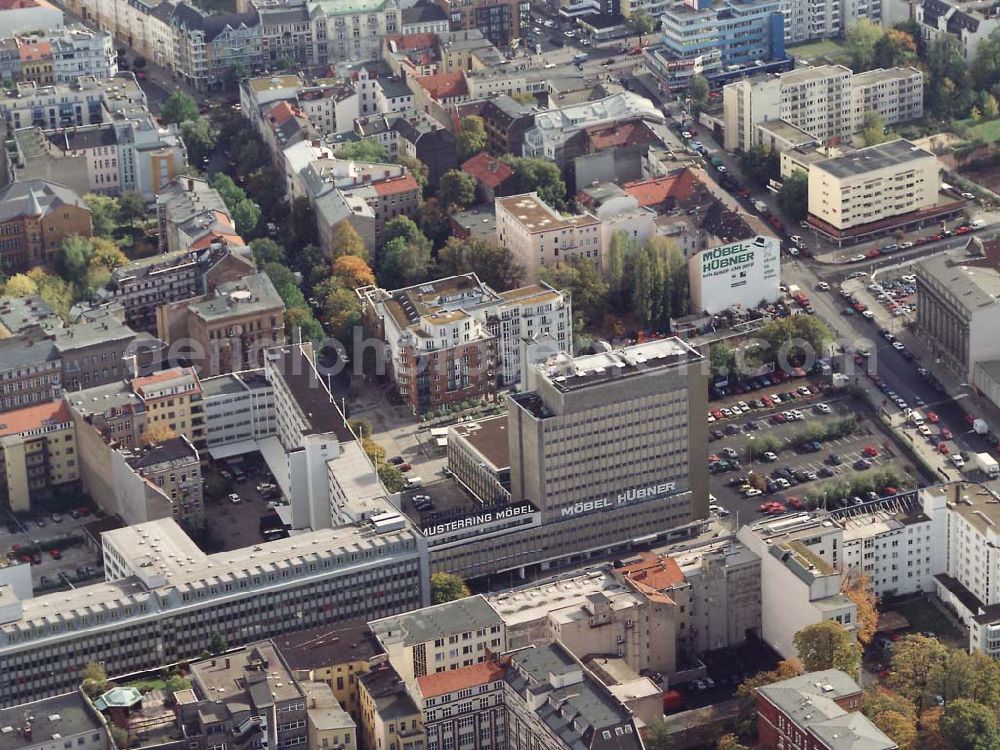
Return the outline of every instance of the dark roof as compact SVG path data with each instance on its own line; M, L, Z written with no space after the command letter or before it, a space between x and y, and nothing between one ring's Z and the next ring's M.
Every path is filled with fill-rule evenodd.
M142 453L129 461L129 465L135 469L147 468L160 465L164 463L184 459L194 459L198 455L188 441L181 437L175 437L153 446L143 449Z
M403 25L443 21L447 21L448 17L444 10L429 0L420 0L416 4L408 8L403 8L401 13Z
M212 41L219 36L228 28L238 28L241 24L250 27L259 26L260 20L258 12L207 15L186 3L179 3L175 8L172 18L175 25L192 30L200 30L204 32L204 38L206 42Z
M270 7L268 6L261 7L259 11L261 15L261 23L267 25L279 25L293 23L300 23L309 22L309 11L305 3L295 5L286 5Z
M75 205L89 211L78 194L69 188L60 184L40 179L13 182L0 192L0 220L7 220L21 216L44 214L51 208L66 204Z
M63 151L94 148L104 146L113 146L117 144L115 128L101 126L96 128L77 129L58 131L51 133L47 136L50 142Z
M273 370L281 375L297 404L310 422L311 427L307 434L326 433L335 433L339 442L349 442L355 439L338 405L332 400L326 385L312 363L297 345L293 345L269 350L268 355L273 358L272 363Z
M928 152L903 139L897 140L866 148L844 155L817 162L815 166L839 178L863 175L873 170L906 163L914 160L934 156Z
M339 663L368 660L377 655L382 653L382 649L372 634L365 620L358 618L337 625L321 626L277 636L272 639L290 668L294 670L310 670Z
M955 578L947 574L942 573L934 576L936 581L944 587L964 606L972 613L976 615L984 610L984 605L974 594Z
M95 712L88 705L79 691L45 699L0 710L0 727L11 727L13 731L0 732L0 750L17 750L43 742L49 737L57 736L68 742L80 734L95 732L104 732L104 724ZM25 739L21 731L26 716L32 716L32 728L35 738L33 742Z
M168 2L162 2L151 10L150 14L164 23L169 23L175 7L174 5Z
M383 720L389 720L401 717L407 717L418 713L419 709L407 691L401 677L389 664L379 669L363 674L358 675L358 680L369 693L377 705L379 714Z

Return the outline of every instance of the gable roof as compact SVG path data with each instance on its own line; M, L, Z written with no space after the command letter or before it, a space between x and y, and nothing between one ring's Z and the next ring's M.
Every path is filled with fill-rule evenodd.
M688 168L680 171L660 177L626 183L623 187L624 191L636 198L642 206L653 207L663 204L670 198L680 201L687 200L695 190L698 182L694 174Z
M435 99L439 100L456 97L469 95L468 85L463 70L445 73L438 73L433 75L417 77L416 82Z
M480 152L462 164L461 169L482 184L491 189L497 188L513 175L513 170L507 164L485 152Z

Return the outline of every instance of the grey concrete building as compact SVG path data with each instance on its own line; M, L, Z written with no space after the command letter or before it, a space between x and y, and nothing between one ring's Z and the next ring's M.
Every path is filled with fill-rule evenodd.
M106 723L81 692L75 691L68 693L0 710L0 750L51 750L68 746L76 750L108 750L114 746Z

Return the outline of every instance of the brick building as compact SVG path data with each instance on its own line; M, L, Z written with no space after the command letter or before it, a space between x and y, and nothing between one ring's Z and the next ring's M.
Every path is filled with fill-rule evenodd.
M52 266L60 252L63 239L73 234L88 237L92 235L91 212L77 193L61 184L38 179L12 183L0 192L0 262L7 271L20 272L34 266Z

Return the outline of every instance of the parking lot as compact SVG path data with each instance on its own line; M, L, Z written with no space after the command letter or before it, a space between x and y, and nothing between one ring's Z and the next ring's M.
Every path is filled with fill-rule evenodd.
M718 515L739 514L741 524L761 512L777 513L821 506L833 508L862 502L914 486L913 468L875 419L866 416L867 406L845 393L822 391L787 399L797 388L774 388L742 396L748 410L710 425L709 447L710 485ZM779 396L781 403L768 408L760 399ZM766 503L781 503L768 509Z
M219 462L205 470L206 486L214 487L212 492L206 492L204 507L205 521L205 532L192 536L203 550L210 553L241 548L257 544L262 541L261 518L272 513L267 503L282 501L269 492L257 490L259 485L273 483L273 479L259 454L247 454L243 463L245 477L233 476L224 463ZM239 497L238 502L233 502L232 495Z
M8 511L0 509L0 548L10 561L30 565L33 585L37 594L103 579L103 567L98 552L87 543L83 527L99 518L87 506L82 506L85 515L78 510L54 513L37 512L16 517Z

